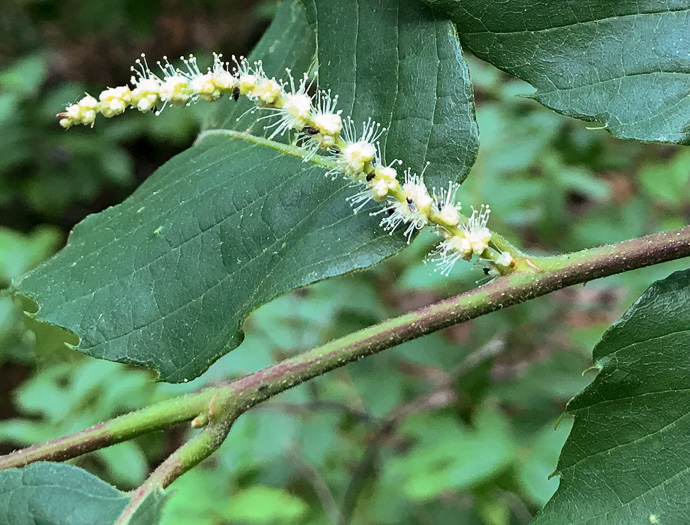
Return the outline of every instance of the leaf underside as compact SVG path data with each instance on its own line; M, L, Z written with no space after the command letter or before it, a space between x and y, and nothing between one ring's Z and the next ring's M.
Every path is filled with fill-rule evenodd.
M324 177L325 168L283 153L288 150L278 143L258 144L233 139L231 134L216 130L159 169L126 202L83 220L70 237L66 248L15 285L18 292L36 302L38 320L67 328L79 337L77 350L99 358L143 365L157 371L162 381L179 382L196 378L214 361L237 346L242 340L242 323L253 309L294 288L375 264L405 246L401 232L389 236L378 227L379 217L371 217L367 208L355 216L344 199L356 191L344 181ZM356 86L355 116L365 106L373 118L392 125L398 158L437 162L440 169L429 175L432 180L462 179L474 159L477 137L469 81L452 26L449 21L435 20L420 2L383 0L374 4L384 12L398 14L394 17L373 16L370 26L330 28L345 47L350 39L363 41L362 31L384 35L397 31L402 39L426 43L416 56L421 65L402 66L395 76L389 76L388 55L379 57L384 74L375 74L376 54L371 47L357 47L357 59L329 71L326 51L319 49L320 81L323 87L343 87L331 78L345 73ZM253 58L261 58L269 75L291 65L296 72L308 69L313 59L314 39L303 7L297 2L284 2ZM207 122L207 130L219 126L245 130L249 116L236 120L243 107L232 101L221 101L218 113ZM421 73L435 80L433 90L425 92L421 104L412 88ZM462 127L466 134L442 149L441 144ZM352 105L347 92L341 98L341 105L347 112ZM368 63L373 76L362 75L362 64ZM317 15L329 0L312 5ZM441 116L446 106L458 113ZM455 170L448 167L458 160Z
M83 470L67 464L43 462L30 465L20 469L10 469L0 472L0 525L92 525L96 523L106 525L114 523L129 502L129 497L112 486ZM154 493L145 500L129 521L129 525L150 525L158 522L164 496Z
M457 24L463 45L477 56L530 83L536 88L535 98L544 105L566 115L586 120L604 123L612 134L622 138L684 144L690 143L690 0L644 0L640 1L600 0L596 1L570 0L555 2L547 0L507 0L499 2L492 0L425 0L427 4L440 8Z
M591 385L569 403L567 411L575 416L574 426L561 454L557 470L562 480L558 491L534 521L532 525L587 525L676 524L687 523L690 515L690 351L690 270L675 273L651 286L626 314L607 331L594 350L595 363L601 370Z

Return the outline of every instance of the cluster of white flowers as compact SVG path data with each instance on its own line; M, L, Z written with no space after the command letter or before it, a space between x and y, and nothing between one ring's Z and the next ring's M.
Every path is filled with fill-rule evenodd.
M313 80L305 74L297 83L287 69L288 82L266 76L261 61L251 64L245 59L232 57L232 63L223 61L222 56L214 54L213 65L204 72L200 71L195 57L182 58L185 69L173 67L167 58L157 63L160 73L153 73L143 55L132 69L131 85L105 89L97 99L88 94L59 114L60 125L67 129L75 125L93 125L98 114L111 118L131 108L144 112L155 111L158 115L167 105L184 106L202 100L212 103L227 94L236 101L242 96L254 102L253 110L260 109L268 111L261 119L273 120L264 128L270 131L270 138L290 132L296 132L295 143L305 151L305 161L321 150L334 157L335 167L326 174L333 177L343 176L362 186L360 191L347 199L357 213L371 201L383 203L383 207L371 215L382 215L380 225L391 234L402 225L409 243L414 232L432 224L445 237L431 256L442 273L448 274L457 260L476 257L498 273L507 273L517 265L509 251L501 251L491 242L492 234L487 227L490 211L489 206L483 206L468 218L462 216L456 198L459 185L450 182L447 188L429 191L424 181L424 171L419 175L406 168L402 182L398 180L400 160L384 163L379 140L386 129L369 119L359 127L349 118L343 118L337 108L337 96L332 96L330 91L318 90L312 97Z

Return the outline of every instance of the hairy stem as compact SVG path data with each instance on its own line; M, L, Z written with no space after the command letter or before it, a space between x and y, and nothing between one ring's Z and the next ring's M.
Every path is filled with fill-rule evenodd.
M217 418L206 426L203 430L169 456L162 464L157 467L142 485L133 491L130 502L113 525L127 525L136 512L151 494L166 488L176 479L205 459L221 446L227 436L236 416L231 414L224 417Z
M215 392L204 390L197 393L182 396L155 404L96 425L75 433L22 449L0 457L0 470L24 466L37 461L62 461L127 440L149 432L163 429L175 424L191 420L207 412L209 404Z
M0 458L0 469L23 466L34 461L68 459L172 424L194 419L193 426L203 426L219 412L237 415L270 397L306 381L357 360L430 333L549 293L568 286L690 255L690 226L682 229L555 257L530 258L515 271L481 287L348 335L239 379L142 409L77 433L11 453Z

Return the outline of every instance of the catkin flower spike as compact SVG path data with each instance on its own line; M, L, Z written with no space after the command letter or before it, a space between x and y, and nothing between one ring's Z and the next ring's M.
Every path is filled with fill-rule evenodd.
M68 106L65 111L57 114L60 119L59 123L63 128L68 129L75 125L89 125L93 127L98 110L99 103L95 98L87 94L76 103Z
M373 164L373 170L365 176L365 187L357 193L347 198L355 213L359 212L369 201L381 202L385 201L391 193L397 191L400 187L397 177L397 171L393 166L397 164L402 164L402 161L396 159L386 166L382 159L382 155L379 142L377 144L376 153Z
M407 224L404 234L409 243L414 232L423 228L429 224L429 219L432 209L432 199L423 180L423 173L419 175L412 173L410 167L404 171L404 182L402 186L402 199L390 198L386 207L372 215L385 214L379 225L391 234L402 224Z
M496 258L495 262L497 266L501 266L512 269L516 267L516 263L513 257L509 251L504 251Z
M491 209L488 205L482 205L478 211L472 207L473 212L467 223L463 228L465 230L467 238L474 254L481 257L484 252L488 247L492 234L487 225Z
M124 113L131 101L131 91L128 86L121 86L114 88L109 88L100 93L99 98L99 108L100 112L104 117L109 118Z
M378 138L387 130L370 118L362 124L362 132L358 134L357 127L349 117L343 121L341 134L342 144L339 145L336 157L337 166L325 174L335 179L340 174L355 180L363 180L371 170L378 150Z
M266 107L273 107L276 103L283 95L283 84L273 77L269 78L263 70L263 65L261 61L256 61L252 69L253 74L255 81L254 87L247 92L246 96L251 100L255 102L259 108Z
M332 97L330 90L317 90L316 97L316 102L313 108L311 118L311 125L303 127L297 137L297 142L307 153L304 159L305 162L309 160L315 155L318 150L329 150L335 147L338 142L342 128L341 110L336 110L337 101L338 99L337 95Z
M280 107L271 107L265 108L272 113L259 119L259 120L270 119L278 116L278 120L274 123L263 128L266 130L274 128L269 137L271 139L278 135L282 135L289 130L293 130L300 132L303 128L307 126L313 111L312 100L308 93L311 88L313 83L305 73L303 77L296 87L290 69L285 68L289 79L290 90L282 98Z
M256 87L258 80L257 76L245 57L241 56L237 59L233 54L232 59L235 65L234 72L234 75L237 79L237 95L235 95L233 91L233 97L236 101L241 96L248 96L255 87ZM263 72L262 67L259 71Z
M131 67L131 71L135 74L131 76L130 83L135 87L131 91L131 97L130 104L141 112L147 112L152 110L160 103L160 87L161 81L156 75L152 73L147 63L145 54L142 54L140 59L135 60L135 66Z
M495 257L487 258L486 256L492 234L487 226L490 213L490 207L482 205L479 210L474 209L471 217L461 227L457 233L452 233L444 227L442 231L445 238L437 247L431 255L429 259L437 264L437 270L446 275L450 272L456 262L461 259L469 261L474 256L478 257L483 263L497 265L509 270L515 267L514 260L509 252L502 252Z
M233 93L238 86L238 79L229 71L230 63L223 61L223 55L214 53L213 56L214 58L212 66L210 70L213 83L220 93Z
M256 104L238 116L235 121L239 121L249 114L253 114L259 109L272 106L262 103L258 95L262 93L266 96L266 81L269 80L263 70L263 66L261 61L256 61L251 67L246 58L240 57L239 62L233 55L233 60L235 63L235 74L237 78L237 84L233 91L232 95L233 99L237 101L240 96L245 96ZM263 86L260 91L258 86Z
M187 69L186 75L192 92L188 104L197 102L200 99L209 102L213 102L219 99L221 95L221 90L216 81L217 77L214 77L213 70L209 68L205 73L202 73L198 66L197 60L195 56L189 54L188 58L180 57ZM216 67L216 60L220 60L217 55L214 55L214 67Z
M157 63L163 75L160 86L160 96L163 106L157 112L159 115L168 104L177 107L182 107L188 105L192 96L194 93L189 84L189 78L181 71L173 67L164 55L163 62L159 61ZM198 100L198 96L191 101Z
M457 193L459 189L460 185L449 180L448 188L442 188L437 192L436 188L433 189L433 197L435 208L434 215L441 227L451 227L459 225L459 213L461 209L461 204L456 201Z
M456 200L459 185L450 181L446 187L429 191L423 180L429 162L419 176L407 168L400 183L396 167L401 161L384 162L379 141L387 129L369 118L359 128L350 117L343 118L341 110L336 109L338 96L318 88L314 97L309 95L315 78L305 74L295 83L291 70L286 69L287 81L279 80L266 74L260 61L250 64L246 58L232 56L230 61L224 61L221 54L213 54L213 64L203 72L194 55L181 58L184 68L175 68L165 56L158 64L160 74L153 74L143 53L132 68L131 86L120 86L106 89L96 98L88 94L58 114L60 125L67 129L76 125L94 125L98 112L109 119L131 108L144 112L155 111L156 116L168 106L185 106L199 101L214 102L226 95L236 101L242 96L255 103L239 119L259 109L270 112L257 120L276 119L264 128L272 138L294 130L296 134L295 143L303 151L306 162L320 150L334 159L334 167L325 174L335 178L343 175L360 189L347 199L356 214L370 202L383 203L383 207L370 215L381 216L380 226L391 235L401 226L409 244L414 232L433 224L444 238L428 259L437 263L437 271L447 275L457 261L477 259L494 274L505 274L518 265L510 251L498 248L487 225L490 213L488 205L473 210L469 219L460 215L461 206Z
M436 249L429 255L428 260L436 264L436 271L444 275L448 276L455 264L462 259L467 260L468 244L465 237L450 235L436 247Z

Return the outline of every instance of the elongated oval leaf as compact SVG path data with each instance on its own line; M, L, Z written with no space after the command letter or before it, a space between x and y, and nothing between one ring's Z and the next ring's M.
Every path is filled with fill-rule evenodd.
M402 246L402 238L390 236L377 227L377 219L366 214L353 215L345 199L352 191L346 182L323 177L324 169L272 148L216 134L165 164L124 203L87 218L75 228L67 247L38 269L28 274L17 287L40 305L39 317L44 321L67 328L79 336L78 350L93 356L116 361L141 364L158 371L163 381L179 382L199 376L211 363L241 343L241 323L252 310L287 290L373 264Z
M322 177L325 170L288 154L293 149L262 140L254 144L237 140L237 133L210 130L201 143L163 166L124 203L79 223L64 250L16 285L19 292L37 302L39 320L65 327L78 336L77 349L90 355L121 362L142 364L159 372L161 380L179 382L197 377L215 360L242 342L241 324L254 308L296 287L374 264L405 246L402 237L385 235L366 211L355 216L344 199L355 191L344 182ZM385 36L396 31L418 40L431 31L434 47L425 46L416 54L424 74L434 78L434 90L424 92L423 110L412 120L406 136L399 122L395 145L430 159L459 160L458 172L438 171L437 176L461 178L475 157L476 137L472 101L459 48L449 21L435 21L421 2L405 1L410 10L395 17L373 17L369 29ZM291 65L304 70L313 56L313 36L300 3L286 1L253 58L264 58L264 68ZM411 89L420 72L408 64L392 77L358 76L356 94L364 100L374 116L412 110L418 92L405 99L399 86ZM231 101L208 126L245 127L235 116L240 109ZM453 140L451 131L461 124L469 131L442 151L441 142ZM370 48L357 48L358 60L373 66ZM378 93L384 87L396 102L392 104ZM399 0L385 0L379 4L399 7ZM444 114L449 106L459 110L456 116ZM381 66L389 69L388 56L383 56ZM421 140L426 144L421 149L414 145ZM342 30L332 27L335 38ZM318 59L330 62L322 52Z
M114 523L129 502L129 496L119 491L114 487L81 469L67 464L45 462L33 464L21 469L10 469L0 472L0 525L90 525L99 524L106 525ZM163 496L153 493L132 517L129 525L155 525L159 520L161 506L164 500Z
M475 119L472 87L454 26L450 21L438 17L418 0L367 0L352 2L337 0L303 0L316 33L318 67L320 83L339 95L339 107L357 123L372 118L388 129L381 142L387 160L398 159L418 172L431 162L425 176L430 186L446 186L449 180L462 182L474 162L478 146L478 131Z
M445 11L458 26L463 45L479 57L531 83L537 90L534 97L543 104L561 113L586 120L604 123L615 136L640 140L688 144L690 137L690 0L597 1L571 0L557 2L546 0L424 0L429 4Z
M652 285L630 310L606 332L594 351L595 363L601 370L591 385L569 403L567 411L575 416L574 426L561 454L557 471L561 478L560 488L534 521L533 525L585 525L678 524L687 523L690 516L690 351L690 270L676 273Z

